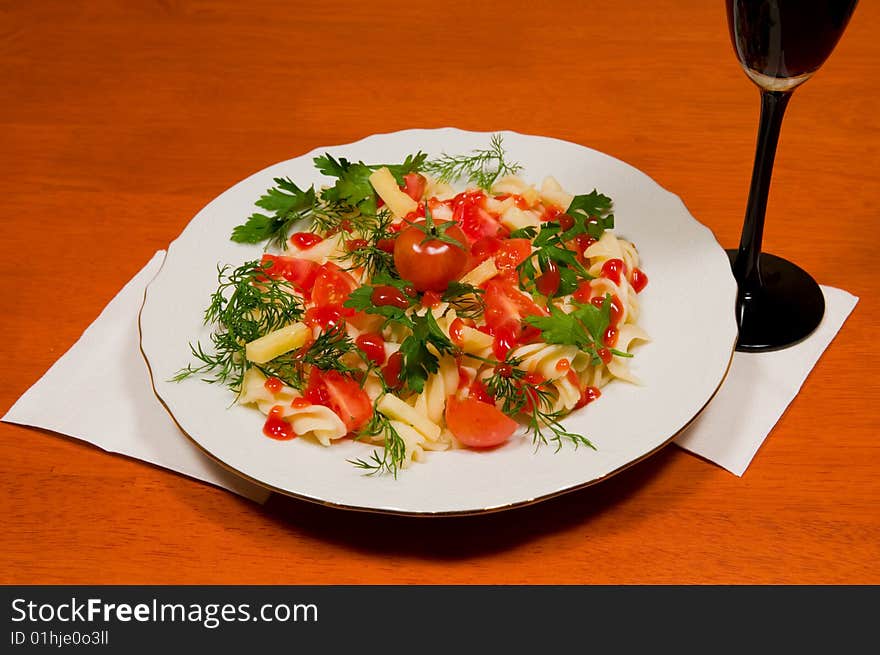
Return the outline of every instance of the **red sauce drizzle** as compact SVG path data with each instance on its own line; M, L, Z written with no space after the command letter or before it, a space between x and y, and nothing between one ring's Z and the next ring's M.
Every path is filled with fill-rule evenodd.
M312 307L307 310L304 317L305 323L311 327L317 326L323 328L322 329L339 324L343 319L343 313L342 308L334 305L326 305L324 306Z
M291 236L290 242L300 250L306 250L323 241L323 237L311 232L298 232Z
M295 438L296 436L291 425L281 417L282 408L279 406L274 406L270 410L264 425L263 432L268 437L278 440L289 440Z
M457 317L449 326L449 335L451 340L457 345L461 345L463 342L463 331L466 324L461 318Z
M388 358L388 362L382 370L383 379L388 387L394 389L401 385L401 374L403 362L403 355L399 352L395 352Z
M603 344L609 348L612 348L616 346L618 340L619 334L618 329L610 325L606 330L603 336Z
M351 252L367 247L368 243L365 239L359 238L355 238L357 239L352 239L345 242L346 251Z
M356 344L373 363L379 366L385 363L386 357L384 346L385 342L381 335L376 333L366 333L356 337Z
M597 387L587 386L582 393L579 402L577 403L576 408L581 408L601 397L601 392Z
M642 291L648 283L648 276L640 269L637 267L633 269L631 279L631 284L634 290L638 293Z
M410 304L405 294L399 289L390 285L381 285L375 287L371 295L371 300L375 306L393 306L402 309L408 308Z
M422 306L428 308L434 308L438 306L441 302L441 294L434 291L429 290L424 292L421 302Z
M615 327L619 324L623 314L623 307L621 302L617 296L612 294L611 298L610 317L610 326ZM604 296L597 296L589 300L596 307L600 309L602 308L604 301Z
M601 275L606 278L619 285L621 280L621 275L626 269L624 262L621 259L616 258L605 261L601 269Z
M264 387L272 394L277 394L281 390L283 386L283 382L279 378L275 377L268 377L264 383Z

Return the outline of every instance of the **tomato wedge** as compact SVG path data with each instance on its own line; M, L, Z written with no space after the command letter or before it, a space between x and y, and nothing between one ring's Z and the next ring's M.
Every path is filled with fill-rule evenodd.
M452 199L453 215L453 220L458 223L471 242L487 236L497 236L501 233L506 235L508 231L501 224L486 211L483 207L486 197L482 191L468 191L459 194Z
M499 249L495 252L494 257L497 268L501 270L510 270L514 269L531 255L531 241L528 239L505 239L500 242Z
M282 278L290 282L295 289L308 296L319 272L320 266L312 261L288 256L264 254L260 263L264 266L272 264L266 268L266 273L272 277Z
M463 399L459 399L454 396L450 396L447 401L445 415L447 426L450 430L461 443L472 448L486 448L500 445L509 439L515 431L518 425L513 419L503 413L493 405L470 397Z
M350 274L331 262L328 262L320 266L315 278L311 296L312 301L316 306L336 305L341 306L357 286L357 282Z
M514 282L504 278L495 278L485 284L485 302L486 306L485 315L485 321L490 328L497 329L511 322L521 324L523 318L527 316L546 316L547 312L518 290Z
M427 180L423 175L416 173L409 173L404 176L404 187L401 188L407 195L417 202L421 201L425 191Z
M354 432L366 425L372 415L372 404L369 397L357 382L335 370L321 371L312 367L304 395L310 402L329 407L343 422L348 432Z
M493 337L493 352L498 359L503 359L509 350L539 335L540 331L536 328L526 325L522 320L527 316L546 316L547 312L518 290L515 282L507 278L495 278L485 284L485 312L484 316L487 326Z

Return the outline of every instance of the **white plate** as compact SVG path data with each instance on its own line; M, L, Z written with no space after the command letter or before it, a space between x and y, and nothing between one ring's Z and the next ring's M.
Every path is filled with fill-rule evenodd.
M601 480L658 450L682 430L705 406L722 383L730 364L737 333L734 317L735 284L726 255L710 231L691 216L681 200L635 168L602 153L566 141L503 132L506 153L524 166L522 177L538 185L545 175L554 175L570 193L589 193L594 187L613 199L617 234L636 242L650 283L641 295L641 324L654 341L637 349L632 369L645 383L641 388L617 381L607 386L599 400L565 419L567 429L589 436L598 450L544 447L536 451L529 439L516 439L493 452L461 451L429 453L427 462L411 466L394 477L365 475L345 460L369 456L372 446L347 440L326 449L304 440L276 441L262 436L263 417L257 410L231 404L232 396L224 387L190 379L180 383L168 382L175 372L192 361L188 342L198 340L208 344L209 329L202 325L203 312L216 285L217 263L235 265L260 257L263 248L230 242L231 229L254 211L254 201L282 175L302 186L328 183L315 169L311 158L324 152L370 163L398 161L420 149L430 155L463 153L488 145L490 135L448 128L375 135L349 145L328 147L264 169L230 188L200 211L170 247L160 273L148 287L140 319L142 349L151 371L156 393L183 431L211 457L248 479L279 492L333 506L405 514L466 514L504 509L544 499Z

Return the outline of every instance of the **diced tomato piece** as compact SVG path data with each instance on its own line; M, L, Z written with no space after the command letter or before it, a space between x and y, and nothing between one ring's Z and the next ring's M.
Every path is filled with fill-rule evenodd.
M495 400L489 392L483 381L479 379L475 379L469 388L469 396L481 402L494 405Z
M406 215L401 225L412 224L417 222L426 217L425 206L425 202L418 202L417 208Z
M416 202L422 200L427 183L427 179L423 175L416 173L409 173L404 176L404 185L401 189Z
M453 220L457 222L469 240L473 242L484 236L495 236L508 232L501 225L499 221L494 218L484 209L485 195L482 191L468 191L457 195L452 201L453 213Z
M531 255L531 241L528 239L506 239L501 241L498 249L494 256L496 267L502 270L507 270L514 269Z
M503 359L511 348L528 341L540 334L539 330L525 324L522 320L527 316L546 316L547 312L518 290L516 284L512 279L495 277L485 285L485 310L484 317L489 331L493 336L493 352L498 359Z
M312 367L304 396L311 402L329 407L343 422L348 432L357 431L367 423L372 415L372 404L369 397L356 381L335 370L323 371Z
M501 248L502 240L494 236L485 236L476 240L471 246L470 250L474 265L481 263L490 257L494 256Z
M445 416L447 425L456 438L465 445L474 448L484 448L497 446L507 441L513 434L517 427L517 423L494 406L470 397L461 400L452 395L447 401Z
M261 259L261 263L265 268L267 274L272 277L286 279L295 289L308 297L318 274L320 267L315 262L288 256L264 254Z
M529 298L517 289L515 283L507 279L501 279L495 278L485 284L485 300L486 308L484 317L488 326L496 329L510 322L520 323L525 316L546 316L547 312L536 304Z
M357 286L357 282L350 274L331 262L328 262L321 266L314 280L311 298L313 303L318 306L331 305L342 306L352 292Z
M381 250L388 253L393 253L396 241L396 239L387 238L385 239L381 239L376 243L376 247Z

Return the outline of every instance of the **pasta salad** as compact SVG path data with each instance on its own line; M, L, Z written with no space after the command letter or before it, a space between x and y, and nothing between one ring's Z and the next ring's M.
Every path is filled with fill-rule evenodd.
M521 433L538 445L594 447L586 436L567 431L560 420L599 398L603 387L614 378L638 383L629 366L632 345L649 337L639 326L639 294L648 283L634 244L615 235L612 200L596 191L572 196L551 176L535 187L520 177L520 166L507 160L500 136L494 136L487 149L430 159L420 151L398 164L366 164L326 155L314 159L319 171L334 180L328 187L303 189L282 177L255 204L261 209L232 231L232 241L266 245L262 255L238 267L218 266L218 284L204 315L212 330L209 344L190 344L195 362L177 372L176 381L193 376L228 386L240 404L253 406L265 415L263 434L277 440L305 438L327 446L347 436L373 446L369 455L351 462L369 473L397 473L429 452L460 448L487 449L499 446Z

